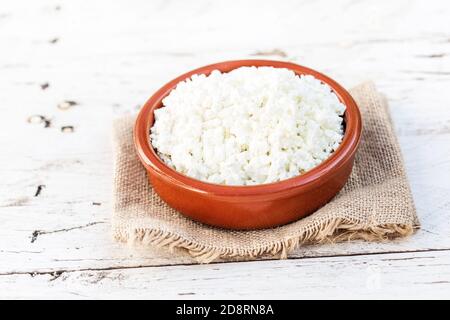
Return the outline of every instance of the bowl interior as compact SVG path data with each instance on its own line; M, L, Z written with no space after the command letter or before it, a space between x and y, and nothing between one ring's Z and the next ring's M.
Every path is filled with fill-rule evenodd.
M278 61L264 60L240 60L219 63L206 66L186 73L169 82L155 93L145 104L141 110L136 121L135 132L135 141L139 155L143 163L166 177L184 185L211 191L221 192L225 191L229 192L234 190L241 193L244 189L248 191L267 188L284 190L288 188L307 184L312 181L317 180L320 176L329 171L354 153L360 138L361 128L361 121L360 114L355 102L347 91L332 79L312 69L291 63ZM311 75L328 85L346 107L343 119L344 131L344 136L339 147L327 159L317 166L303 174L295 177L271 183L251 186L231 186L215 184L194 179L176 171L167 165L161 160L152 146L149 135L150 129L154 122L154 110L162 107L162 101L179 83L195 74L202 74L209 75L214 69L224 73L243 66L269 66L277 68L286 68L292 70L298 75L306 74Z

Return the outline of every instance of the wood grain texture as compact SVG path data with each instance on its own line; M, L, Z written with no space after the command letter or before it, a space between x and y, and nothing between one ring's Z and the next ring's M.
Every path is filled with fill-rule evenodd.
M69 297L153 297L148 288L161 288L161 297L177 297L179 293L193 291L198 298L214 293L216 297L280 297L327 294L329 298L344 293L380 298L386 291L367 292L364 284L347 278L364 279L366 272L364 263L373 260L394 273L385 275L389 296L450 295L448 270L450 243L450 91L450 27L448 20L450 5L445 1L244 1L236 7L225 1L105 1L73 2L44 0L39 2L3 1L0 10L0 147L0 286L15 290L2 290L0 297L30 297L40 295ZM109 225L112 178L111 121L117 116L135 112L158 87L179 74L199 66L223 60L257 57L292 61L324 72L348 88L365 80L373 80L389 100L391 112L402 150L416 205L423 228L411 238L387 243L349 243L302 247L287 261L232 263L198 266L188 257L150 248L130 248L112 242ZM241 280L233 290L215 291L235 275ZM109 275L97 284L81 280L105 273ZM260 278L265 275L280 285L273 291ZM50 281L54 272L68 278ZM296 263L309 272L297 274ZM219 268L221 276L216 280L214 268ZM386 256L396 261L385 262Z
M30 298L34 297L76 299L82 298L103 299L125 298L132 299L226 299L232 297L236 299L283 299L374 298L447 298L450 287L450 258L447 251L430 252L399 255L395 254L366 255L346 257L291 259L293 260L217 264L193 266L172 266L128 268L66 272L4 275L0 277L0 284L4 290L3 296L11 299L19 297ZM27 288L27 291L17 291L17 288Z

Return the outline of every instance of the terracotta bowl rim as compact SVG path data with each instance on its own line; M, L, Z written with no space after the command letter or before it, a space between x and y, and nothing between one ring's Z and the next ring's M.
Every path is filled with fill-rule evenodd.
M302 189L305 191L324 182L324 178L338 171L340 167L348 161L356 151L361 138L362 126L361 115L356 103L349 93L338 83L324 74L309 68L289 62L270 60L235 60L221 62L204 66L185 73L170 81L153 94L142 107L136 119L133 133L135 146L138 156L145 168L169 183L198 192L218 196L257 196ZM309 74L328 84L346 108L345 116L346 126L343 139L340 145L330 157L320 164L302 175L272 183L248 186L234 186L215 184L189 177L171 168L160 159L151 145L149 134L150 127L153 122L153 110L161 106L161 101L179 82L196 74L207 74L216 69L229 71L244 66L267 66L290 69L297 74Z

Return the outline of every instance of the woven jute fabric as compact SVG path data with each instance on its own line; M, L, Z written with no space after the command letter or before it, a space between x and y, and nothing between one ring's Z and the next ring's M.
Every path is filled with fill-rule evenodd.
M326 205L307 217L292 223L275 228L253 231L233 231L216 228L192 221L164 203L149 184L145 170L138 159L134 147L132 136L134 117L119 118L114 124L114 149L115 168L114 191L114 209L112 219L113 234L115 239L124 242L162 247L183 249L203 264L219 259L246 260L263 256L286 258L291 251L301 244L331 242L358 239L369 241L382 241L409 235L419 226L399 147L389 115L386 101L382 95L377 92L375 86L369 82L360 85L350 90L362 113L363 125L362 138L350 178L344 188Z

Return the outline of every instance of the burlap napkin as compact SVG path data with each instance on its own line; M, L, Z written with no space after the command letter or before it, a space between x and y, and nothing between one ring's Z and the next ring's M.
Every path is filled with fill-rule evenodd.
M230 231L212 227L192 221L166 205L158 196L148 182L146 174L135 153L132 136L133 117L118 119L114 125L115 159L114 210L112 220L114 237L119 241L154 245L159 247L178 248L184 249L200 262L207 263L219 258L223 259L246 260L266 255L283 258L287 257L288 253L303 243L320 243L326 241L339 241L357 239L377 241L410 235L419 225L405 172L399 146L390 119L385 99L376 90L372 83L365 83L350 90L361 111L363 120L363 130L362 139L351 176L345 187L333 200L310 216L290 224L275 228L256 231Z

